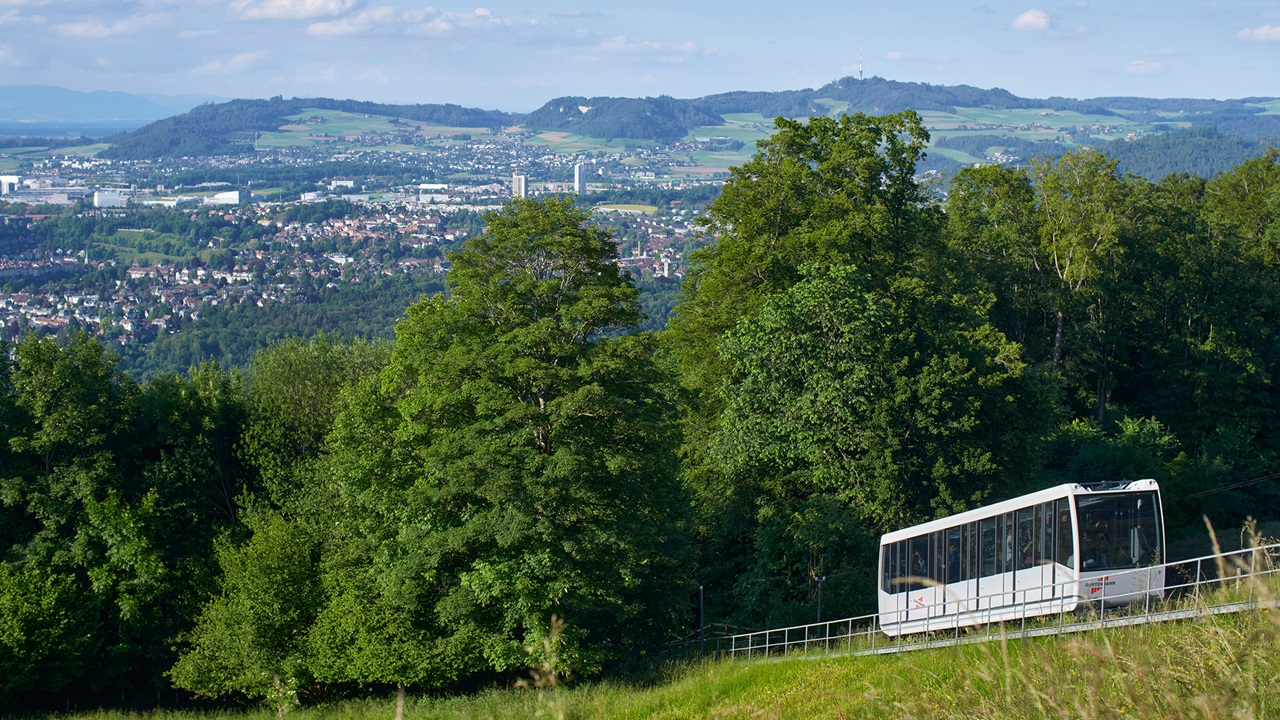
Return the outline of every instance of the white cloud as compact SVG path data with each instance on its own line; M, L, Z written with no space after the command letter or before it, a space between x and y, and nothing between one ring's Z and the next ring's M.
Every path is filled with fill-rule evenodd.
M360 0L233 0L230 7L243 17L249 19L307 19L337 16L355 9L361 4Z
M1047 13L1039 9L1033 8L1022 13L1015 18L1011 24L1012 29L1019 31L1040 31L1047 30L1051 25L1051 21Z
M1275 42L1280 41L1280 26L1265 25L1255 28L1247 28L1240 30L1237 34L1237 38L1244 40L1267 42Z
M379 34L402 34L441 37L450 35L460 29L480 30L521 25L529 26L538 25L537 20L502 17L485 8L464 12L441 12L432 7L416 10L401 11L391 6L384 6L345 17L312 23L305 31L310 35L324 37Z
M902 61L907 59L910 57L907 53L899 51L891 51L885 54L885 59L891 61Z
M1161 48L1149 53L1153 56L1178 56L1182 55L1182 52L1174 48Z
M396 8L389 6L385 6L360 12L355 15L338 19L313 23L307 29L307 33L314 36L327 37L362 34L373 32L391 25L396 19Z
M1158 73L1163 70L1161 63L1141 60L1134 60L1126 66L1125 71L1130 74L1137 75L1148 75Z
M253 51L238 54L229 58L211 61L194 69L195 73L210 74L225 74L239 72L246 70L268 54L267 51Z
M98 39L135 33L149 29L165 21L163 15L139 15L126 18L110 23L93 20L64 24L56 26L59 33L65 36L94 39Z

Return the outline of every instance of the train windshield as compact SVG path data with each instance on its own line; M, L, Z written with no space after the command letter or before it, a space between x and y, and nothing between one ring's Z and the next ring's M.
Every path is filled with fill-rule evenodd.
M1125 493L1112 493L1076 497L1078 515L1081 560L1080 571L1115 570L1161 564L1161 522L1157 493L1150 491Z

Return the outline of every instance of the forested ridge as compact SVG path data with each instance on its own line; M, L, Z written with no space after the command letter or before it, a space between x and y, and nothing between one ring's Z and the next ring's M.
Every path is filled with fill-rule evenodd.
M820 576L824 618L871 611L879 533L1059 483L1157 478L1172 534L1210 520L1225 528L1280 507L1274 481L1224 488L1277 472L1280 347L1280 154L1271 150L1209 180L1184 174L1153 181L1119 172L1116 160L1087 149L1017 167L964 168L942 198L915 178L929 137L915 113L780 121L753 159L733 171L702 225L715 242L697 253L668 327L642 333L638 289L616 266L617 245L569 200L514 200L452 254L446 290L405 307L394 340L284 339L255 354L242 372L211 364L135 382L89 337L24 337L0 356L0 703L13 709L174 705L210 699L263 701L278 709L397 687L442 694L512 680L545 662L583 678L609 676L656 658L666 642L694 633L701 585L707 621L759 628L812 620Z
M190 156L231 155L254 152L254 133L275 130L289 122L285 117L300 113L309 108L391 116L444 125L466 127L501 127L512 123L517 116L498 111L489 111L446 104L394 105L363 101L322 98L275 98L267 100L234 100L223 103L201 105L188 112L151 123L137 130L117 134L104 139L112 146L99 154L102 158L134 160Z

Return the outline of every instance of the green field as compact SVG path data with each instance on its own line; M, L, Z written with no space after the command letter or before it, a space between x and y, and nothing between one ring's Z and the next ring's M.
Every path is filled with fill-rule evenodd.
M622 138L609 140L557 131L543 131L524 141L530 145L545 146L554 151L568 154L601 151L609 152L634 148L650 148L658 146L656 142L649 140L627 139Z
M16 170L22 163L29 162L34 163L49 159L53 154L85 157L95 155L110 145L103 143L89 145L60 148L53 150L44 146L29 146L0 149L0 172L10 172Z
M1031 141L1056 141L1079 142L1087 139L1110 140L1126 137L1130 134L1142 135L1169 129L1165 123L1158 128L1148 123L1138 123L1120 115L1096 115L1043 108L1001 110L977 107L973 108L957 107L951 111L927 110L918 112L933 139L977 135L995 135ZM694 128L686 140L721 138L743 141L746 145L741 153L695 153L691 159L704 166L721 170L740 165L754 155L756 141L769 136L772 131L772 120L758 114L726 114L724 124ZM830 99L821 99L816 101L832 116L847 111L849 103ZM935 153L966 163L979 162L983 160L958 151L933 149ZM1280 112L1280 100L1265 106L1271 111ZM1082 134L1077 128L1087 128Z
M986 158L978 158L970 155L962 151L946 148L931 147L927 152L931 155L937 155L949 158L958 162L966 164L985 162Z
M188 260L197 254L191 246L189 240L176 235L148 230L119 230L105 242L95 243L90 251L91 257L102 258L109 254L122 263L144 262L152 265L173 263ZM166 243L170 244L171 253L162 252ZM206 250L198 254L206 257L215 250Z
M407 720L434 720L554 718L690 719L857 718L946 718L1028 720L1047 718L1113 719L1118 718L1264 718L1280 716L1280 613L1266 609L1247 613L1022 641L1016 635L986 643L894 655L850 657L799 654L766 662L705 661L669 665L654 674L626 681L564 684L559 673L550 672L546 690L518 690L505 685L459 697L408 696L405 711ZM297 709L289 716L298 720L389 720L393 714L393 699L384 696ZM59 714L59 718L94 720L269 720L275 714L266 708L246 711Z
M255 145L258 149L331 146L336 152L357 147L406 152L423 152L424 148L412 145L392 143L371 145L360 141L359 137L380 134L389 138L405 133L442 142L452 136L464 134L482 135L489 133L488 129L444 126L411 120L322 109L307 109L302 112L285 118L289 123L275 131L259 133Z
M163 253L152 251L141 251L134 247L124 246L107 243L96 243L90 253L94 259L101 259L106 253L110 253L117 261L127 264L137 261L151 265L170 264L180 261L190 260L191 255L167 255Z

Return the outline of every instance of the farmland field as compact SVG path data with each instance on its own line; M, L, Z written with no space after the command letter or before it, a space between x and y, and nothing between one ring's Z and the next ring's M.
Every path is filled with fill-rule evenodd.
M341 150L355 145L358 138L374 135L386 136L387 142L373 147L390 151L419 152L425 149L412 145L393 142L393 138L402 137L406 134L444 142L451 136L466 134L487 134L489 129L445 126L418 121L377 115L366 115L333 110L307 109L302 112L285 118L291 122L274 131L259 133L254 146L260 150L287 147L314 147L325 145ZM359 143L367 148L368 143Z

